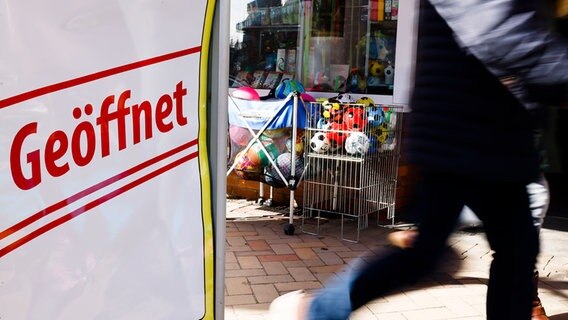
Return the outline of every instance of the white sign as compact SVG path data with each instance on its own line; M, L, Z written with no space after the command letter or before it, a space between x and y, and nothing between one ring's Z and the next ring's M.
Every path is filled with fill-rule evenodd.
M0 319L213 319L213 242L206 146L205 101L209 40L215 1L189 1L177 0L143 1L100 0L18 1L0 0Z

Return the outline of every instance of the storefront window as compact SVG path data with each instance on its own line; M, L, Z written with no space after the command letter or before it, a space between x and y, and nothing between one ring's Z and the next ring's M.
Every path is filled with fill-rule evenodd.
M290 0L231 0L231 54L230 69L231 79L230 86L250 85L262 89L271 89L284 79L293 78L302 82L309 92L347 92L376 95L393 95L397 30L398 14L398 0L314 0L310 1Z

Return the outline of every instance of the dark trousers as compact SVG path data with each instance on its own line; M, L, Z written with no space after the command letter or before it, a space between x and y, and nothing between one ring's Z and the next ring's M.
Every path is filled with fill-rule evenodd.
M538 234L533 223L526 186L528 182L504 182L484 180L441 173L423 173L414 190L414 195L411 201L419 226L419 235L413 248L404 250L394 248L379 256L356 274L350 293L351 305L353 310L378 297L383 296L404 285L411 284L432 272L446 247L446 241L453 231L463 206L468 205L483 223L485 233L493 254L487 293L487 320L522 320L531 318L534 269L539 248Z

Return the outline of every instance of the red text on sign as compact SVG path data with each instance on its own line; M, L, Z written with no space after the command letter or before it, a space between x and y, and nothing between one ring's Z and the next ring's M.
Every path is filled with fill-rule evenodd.
M40 184L42 180L42 165L51 177L61 177L70 170L70 163L64 159L70 154L72 161L79 167L87 166L96 156L103 158L111 155L111 142L116 142L118 151L128 148L129 136L131 145L137 144L144 140L152 139L154 132L154 125L160 133L166 133L178 126L184 126L188 124L187 118L184 114L183 98L187 93L187 89L183 87L183 81L179 81L173 92L162 95L154 104L146 100L136 104L127 103L131 97L131 90L126 90L117 96L113 95L107 96L100 105L99 113L94 122L81 120L70 134L61 130L57 130L49 134L42 149L25 150L27 140L38 134L39 126L38 122L32 122L25 125L17 132L11 145L10 154L11 173L14 182L20 189L29 190ZM79 120L83 114L90 117L94 111L93 104L87 104L82 107L75 107L72 113L74 119ZM127 127L128 120L131 124L132 132L128 136ZM110 130L111 126L117 130Z

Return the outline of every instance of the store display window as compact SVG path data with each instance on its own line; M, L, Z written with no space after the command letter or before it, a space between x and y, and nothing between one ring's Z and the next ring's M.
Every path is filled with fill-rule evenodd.
M322 95L345 92L382 97L377 101L392 102L397 86L408 86L408 80L402 85L397 85L400 57L404 57L402 69L407 79L408 54L398 52L410 49L405 34L411 36L408 27L402 26L405 7L397 0L314 0L310 1L290 0L231 0L230 88L245 85L268 90L276 87L284 79L294 79L301 82L308 92ZM400 43L401 36L405 43Z

